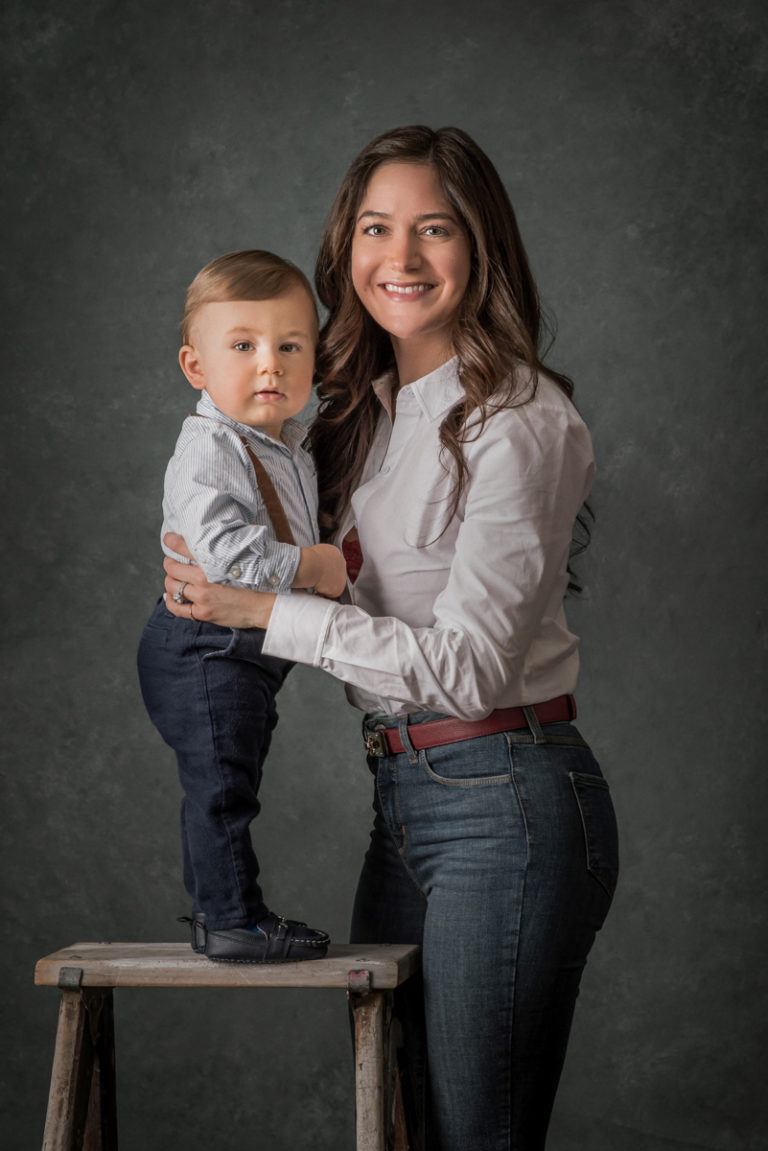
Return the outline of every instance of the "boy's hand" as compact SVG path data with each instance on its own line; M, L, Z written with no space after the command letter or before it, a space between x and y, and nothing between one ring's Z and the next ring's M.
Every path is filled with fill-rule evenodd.
M301 549L301 559L292 583L293 588L314 588L317 593L329 598L337 598L346 587L347 573L345 560L340 550L333 545L322 543Z

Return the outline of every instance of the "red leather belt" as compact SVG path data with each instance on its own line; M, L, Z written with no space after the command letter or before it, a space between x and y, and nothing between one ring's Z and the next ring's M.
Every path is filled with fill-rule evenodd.
M490 715L480 721L465 721L451 718L429 721L419 724L408 725L407 732L414 749L419 750L475 738L486 735L526 728L528 724L523 707L514 707L492 711ZM532 709L540 723L567 722L576 718L577 712L575 700L572 695L562 695L543 703L532 705ZM365 734L366 749L369 755L379 757L401 753L405 750L397 728L380 728Z

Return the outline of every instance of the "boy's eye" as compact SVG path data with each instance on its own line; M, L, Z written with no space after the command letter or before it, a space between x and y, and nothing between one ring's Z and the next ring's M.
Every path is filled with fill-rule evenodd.
M252 350L253 345L248 341L239 341L234 345L234 349L238 351L248 351Z
M296 352L301 350L301 346L296 343L289 342L281 345L280 348L281 351L291 353Z

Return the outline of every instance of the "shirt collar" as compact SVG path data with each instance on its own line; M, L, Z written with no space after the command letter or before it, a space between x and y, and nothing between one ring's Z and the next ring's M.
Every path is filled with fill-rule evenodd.
M409 390L415 397L427 419L435 422L441 420L445 413L464 397L465 393L460 381L458 370L458 357L454 356L441 366L402 389L401 393ZM391 392L394 381L394 371L389 371L375 380L372 385L374 392L391 417Z
M308 435L308 429L302 422L294 418L290 417L283 421L281 439L277 441L257 427L252 427L236 421L222 412L208 395L207 391L203 390L196 408L199 415L206 416L216 419L234 429L238 434L253 438L272 445L287 448L292 454L296 452Z

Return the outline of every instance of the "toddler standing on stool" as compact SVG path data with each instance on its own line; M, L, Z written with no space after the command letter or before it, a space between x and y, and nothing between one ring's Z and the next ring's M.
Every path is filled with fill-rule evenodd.
M318 326L316 307L309 283L298 267L268 252L249 250L222 256L204 267L188 288L179 358L184 375L201 394L196 415L185 420L165 477L163 536L170 531L181 535L209 581L280 593L301 587L335 598L346 585L346 565L337 547L318 543L316 481L312 461L301 445L307 430L294 416L305 406L311 391ZM211 959L256 963L296 961L323 957L329 941L327 934L271 913L264 901L248 826L259 811L258 793L263 765L277 717L274 698L292 664L262 654L262 629L231 629L196 620L190 603L189 618L175 618L160 599L144 630L137 656L141 689L151 720L176 753L183 792L181 823L185 885L192 902L192 947ZM183 581L172 597L184 604ZM188 562L164 544L165 553Z

